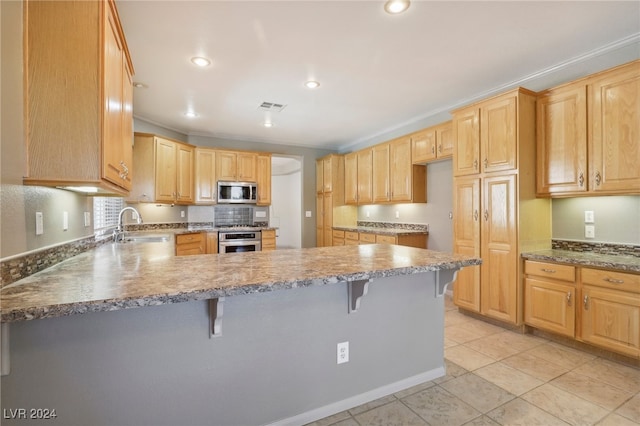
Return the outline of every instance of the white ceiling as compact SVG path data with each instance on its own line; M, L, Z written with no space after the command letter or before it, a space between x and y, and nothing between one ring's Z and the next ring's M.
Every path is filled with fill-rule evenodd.
M473 97L510 84L541 71L640 33L640 2L542 1L532 2L414 1L406 13L396 16L385 14L382 1L154 1L118 0L118 7L136 72L134 80L148 87L134 90L134 114L138 118L189 134L293 145L338 149L451 108ZM285 104L283 112L267 113L257 109L263 101ZM213 65L200 70L189 61L192 56L210 57ZM305 80L319 80L321 87L313 91L304 87ZM268 116L276 126L266 129L262 124ZM195 119L183 116L188 109L200 114Z

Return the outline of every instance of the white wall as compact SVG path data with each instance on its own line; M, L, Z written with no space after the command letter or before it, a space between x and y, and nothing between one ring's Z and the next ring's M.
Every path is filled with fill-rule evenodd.
M285 175L276 175L272 176L272 204L270 210L270 225L278 228L277 235L277 248L301 248L301 230L302 208L301 193L302 195L301 178L301 172L298 171L293 173Z

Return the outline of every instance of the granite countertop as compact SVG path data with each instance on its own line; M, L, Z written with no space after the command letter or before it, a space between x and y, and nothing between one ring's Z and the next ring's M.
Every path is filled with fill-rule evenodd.
M640 273L640 257L620 255L608 255L597 253L553 249L522 253L522 257L526 259L542 261L549 261L574 265L577 266L587 266L610 269L635 273Z
M6 286L0 290L1 322L11 322L154 305L182 302L316 285L325 285L337 282L451 269L482 263L480 259L435 251L387 244L379 245L329 247L174 257L174 244L172 238L167 242L109 243L66 260L54 266Z
M383 227L354 226L333 226L333 230L341 230L346 231L368 233L372 233L382 235L408 235L410 234L427 235L429 231L423 230L417 230L401 228Z

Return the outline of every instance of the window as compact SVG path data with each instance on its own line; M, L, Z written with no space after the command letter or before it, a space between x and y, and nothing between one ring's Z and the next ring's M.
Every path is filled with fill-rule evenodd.
M105 234L105 233L118 224L118 217L119 213L124 206L124 202L123 198L115 197L93 197L94 231L96 236Z

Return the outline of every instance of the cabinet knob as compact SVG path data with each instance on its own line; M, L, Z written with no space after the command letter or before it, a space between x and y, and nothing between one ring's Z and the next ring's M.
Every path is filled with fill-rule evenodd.
M485 222L486 221L488 221L489 215L489 214L488 210L485 210L484 215Z
M600 171L596 172L595 179L596 185L600 185L602 179L601 176L600 172L598 172Z
M571 301L572 295L571 291L569 291L566 296L567 301L567 305L570 306L571 306Z
M474 160L473 165L474 169L477 170L478 168L478 161L476 160Z
M435 154L435 147L433 146L431 146L431 150L432 154Z
M486 157L483 162L483 163L485 170L488 166L488 160Z
M438 145L438 152L441 153L442 153L442 145L440 145L442 144Z
M478 221L479 213L477 209L474 212L473 217L474 215L474 220L477 221Z
M579 174L579 185L581 188L584 184L584 174L585 173L581 172Z

